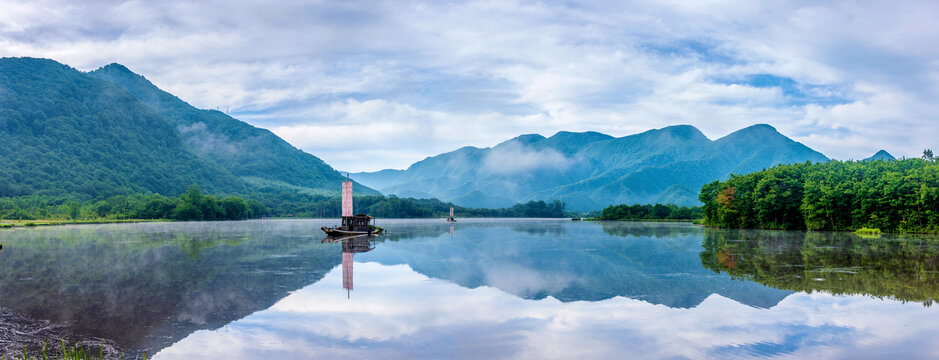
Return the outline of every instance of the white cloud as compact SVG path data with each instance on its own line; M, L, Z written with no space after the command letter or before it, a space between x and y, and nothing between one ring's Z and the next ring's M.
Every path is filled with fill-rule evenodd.
M487 171L494 174L505 174L528 173L535 170L547 169L566 170L575 163L575 159L565 157L564 155L552 149L532 150L525 147L519 141L512 141L496 147L486 154L482 164L483 170Z
M287 1L274 5L258 1L158 2L69 2L58 0L25 3L0 0L0 56L46 56L87 71L117 61L198 107L227 109L235 116L288 137L293 144L320 157L339 169L376 170L383 167L402 168L421 158L467 145L490 146L520 134L593 130L621 136L671 124L693 124L713 139L753 123L766 123L835 158L863 158L882 147L897 155L916 156L923 147L936 147L939 130L934 126L939 80L939 25L932 18L939 4L927 1L897 3L718 1L539 3L515 1L423 2L365 2ZM349 128L354 123L367 130L368 145L338 152L332 140L314 138L324 131ZM796 101L779 88L756 87L739 82L754 74L768 74L811 87ZM822 101L834 95L843 101L834 103Z

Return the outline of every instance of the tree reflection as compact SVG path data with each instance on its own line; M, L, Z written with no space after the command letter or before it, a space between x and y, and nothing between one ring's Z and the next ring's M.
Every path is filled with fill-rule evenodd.
M700 255L702 265L718 273L725 272L735 278L755 281L775 288L808 292L821 291L833 294L861 294L875 297L920 302L929 307L939 296L939 238L924 236L886 237L864 237L848 233L728 230L707 230Z

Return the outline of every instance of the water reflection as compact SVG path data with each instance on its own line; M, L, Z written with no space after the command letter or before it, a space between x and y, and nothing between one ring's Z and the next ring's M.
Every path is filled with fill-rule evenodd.
M542 299L550 296L563 301L595 301L624 296L673 307L689 308L695 306L714 293L757 307L771 307L792 292L765 287L757 283L734 281L726 276L718 276L702 267L699 255L703 230L688 224L634 223L589 223L553 220L549 221L527 221L521 224L498 222L473 224L468 222L457 223L453 238L446 235L449 225L438 224L436 233L422 224L418 233L404 241L393 241L366 255L361 259L390 265L407 264L420 273L436 279L443 279L468 288L491 286L525 299ZM399 232L407 232L408 228L399 227Z
M902 236L864 237L849 233L737 231L723 230L710 230L706 233L700 258L704 266L717 272L724 272L738 278L759 282L776 288L808 292L821 291L832 294L857 294L919 302L929 307L939 296L939 238L922 236Z
M551 220L462 220L458 223L415 220L386 220L387 236L336 243L321 243L317 229L330 221L271 221L75 226L0 233L0 313L64 325L75 336L108 338L123 348L159 354L161 358L285 357L475 358L654 357L810 356L814 350L841 355L831 357L874 356L888 346L902 347L912 358L939 350L924 336L939 329L935 311L919 305L936 299L938 241L933 238L866 239L847 234L808 234L797 232L712 231L688 224L598 223ZM916 301L905 305L887 298Z
M111 339L119 346L134 353L145 351L152 353L199 329L215 328L269 306L292 291L318 280L339 263L331 246L311 240L309 225L284 222L253 221L236 223L197 223L73 226L0 232L5 249L0 256L0 307L20 316L66 326L68 339L95 338ZM33 346L46 339L31 339Z
M355 253L362 253L370 251L374 249L374 245L370 240L375 237L369 235L361 235L342 238L327 238L321 241L325 243L334 242L341 242L342 272L342 281L343 287L347 292L347 298L351 298L351 292L353 289L353 271L354 261L353 257Z
M198 331L157 354L154 359L220 358L231 359L275 358L280 359L341 358L419 359L526 359L641 358L645 359L770 357L779 358L880 358L892 355L899 358L931 358L939 349L933 340L939 313L915 304L898 304L860 296L833 297L814 294L793 294L772 308L754 308L719 295L711 295L693 309L673 308L621 296L594 302L562 302L550 297L538 300L519 298L488 285L470 289L423 275L406 265L383 265L376 262L359 262L356 269L361 289L351 301L335 291L335 284L343 274L338 267L326 275L324 280L294 292L267 309L212 331Z

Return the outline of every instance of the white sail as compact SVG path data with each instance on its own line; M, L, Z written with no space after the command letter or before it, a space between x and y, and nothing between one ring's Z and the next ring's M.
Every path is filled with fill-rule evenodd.
M345 217L350 216L354 216L353 208L352 185L352 181L347 181L342 183L342 212L341 216Z

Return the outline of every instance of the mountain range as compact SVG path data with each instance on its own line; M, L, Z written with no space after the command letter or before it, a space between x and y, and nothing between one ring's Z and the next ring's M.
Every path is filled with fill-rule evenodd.
M192 183L214 194L251 194L259 191L338 195L339 184L345 177L317 157L299 150L267 130L255 127L218 111L198 109L155 86L143 77L118 64L110 64L87 74L52 60L29 58L2 58L0 62L0 135L4 140L0 148L0 197L30 195L71 196L80 199L102 198L110 195L151 192L173 195L181 193ZM356 186L357 194L379 194L368 187Z
M759 124L742 129L716 140L711 140L695 127L688 125L671 126L619 138L595 132L560 132L548 138L536 134L522 135L489 148L466 147L419 161L405 170L388 170L352 174L352 178L387 194L410 197L432 197L470 207L501 207L525 201L558 199L564 201L569 209L587 211L615 204L648 203L672 203L682 205L698 205L697 196L702 185L717 179L725 179L731 174L742 174L782 164L810 161L817 162L829 161L826 156L781 134L769 125Z
M29 195L70 197L81 200L99 199L114 195L150 192L176 196L194 183L206 192L219 195L240 195L282 203L293 201L296 208L311 200L296 195L336 196L344 176L317 157L299 150L266 129L258 128L218 111L197 109L118 63L85 73L49 59L1 58L0 65L0 163L0 198ZM648 203L699 204L697 196L703 183L786 163L828 161L826 156L784 136L767 124L750 126L713 141L691 125L671 126L619 138L596 132L559 132L548 138L535 134L522 135L489 148L465 147L421 160L405 170L387 170L352 174L358 195L392 194L402 197L435 198L466 207L498 208L535 200L564 200L569 210L590 211L614 204ZM891 155L882 150L869 159L893 159Z

